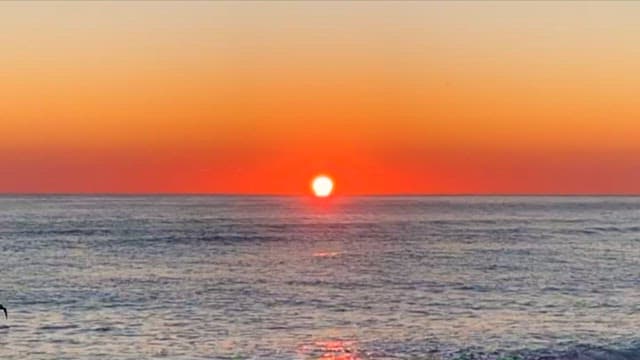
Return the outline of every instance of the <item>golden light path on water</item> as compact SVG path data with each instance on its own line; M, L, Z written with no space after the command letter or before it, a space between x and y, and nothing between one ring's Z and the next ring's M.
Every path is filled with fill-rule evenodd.
M304 358L311 358L321 360L363 360L357 349L357 342L354 340L335 339L316 340L309 344L303 344L298 347L298 354ZM337 251L334 249L318 249L310 254L315 258L332 258L344 255L342 251ZM325 180L330 179L323 176L319 176L314 179L313 186L318 197L318 188L322 188L322 184L318 185L319 182L324 184ZM333 186L330 182L329 194Z
M363 360L358 354L356 341L336 340L325 340L323 341L316 341L308 345L301 345L298 350L299 354L304 357L308 357L314 355L316 356L318 360Z

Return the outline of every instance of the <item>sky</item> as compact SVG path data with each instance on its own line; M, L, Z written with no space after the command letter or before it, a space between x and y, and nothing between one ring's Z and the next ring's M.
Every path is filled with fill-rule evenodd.
M640 2L447 2L427 1L283 2L155 1L36 2L0 2L0 193L195 193L308 194L310 178L321 172L334 177L336 194L640 194Z

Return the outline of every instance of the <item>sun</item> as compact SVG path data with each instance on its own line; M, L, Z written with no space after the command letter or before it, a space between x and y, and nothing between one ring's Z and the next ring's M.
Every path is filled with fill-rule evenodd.
M332 193L334 185L333 180L329 177L325 175L320 175L315 177L312 181L311 186L313 192L316 197L328 197Z

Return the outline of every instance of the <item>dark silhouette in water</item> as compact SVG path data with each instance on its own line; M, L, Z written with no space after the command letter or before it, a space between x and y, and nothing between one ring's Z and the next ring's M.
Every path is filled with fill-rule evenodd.
M3 310L5 315L5 318L8 319L7 309L1 304L0 305L0 310Z

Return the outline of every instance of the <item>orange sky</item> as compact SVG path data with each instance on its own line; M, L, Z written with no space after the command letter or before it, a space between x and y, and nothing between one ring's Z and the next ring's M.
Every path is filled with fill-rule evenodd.
M333 175L338 194L441 193L640 193L640 8L637 2L227 2L0 2L0 192L68 192L307 193L310 178L318 172Z

